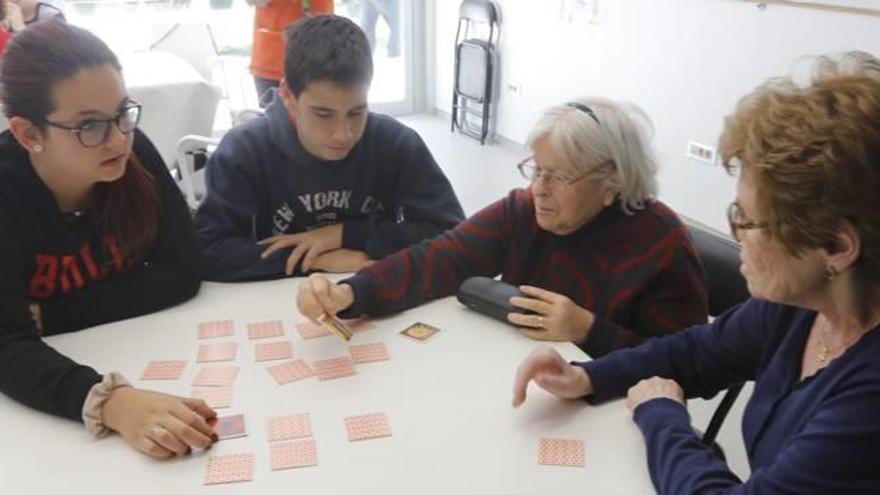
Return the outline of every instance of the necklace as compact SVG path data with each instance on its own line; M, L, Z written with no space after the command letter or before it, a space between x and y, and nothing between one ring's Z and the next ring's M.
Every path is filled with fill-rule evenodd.
M865 329L858 332L850 339L841 344L833 347L828 346L825 340L825 336L820 333L819 342L821 349L818 355L816 356L817 364L824 365L835 357L830 357L842 349L846 349L857 341L869 331L877 325L880 321L875 321ZM828 326L827 322L824 326Z

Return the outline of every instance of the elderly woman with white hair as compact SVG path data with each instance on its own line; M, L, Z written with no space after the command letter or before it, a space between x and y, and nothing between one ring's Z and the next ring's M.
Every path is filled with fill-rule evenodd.
M536 339L574 342L595 358L617 348L635 345L648 338L667 334L707 320L707 296L698 259L685 227L672 210L655 198L657 164L649 145L649 120L638 107L598 98L585 98L548 109L528 137L533 156L518 164L519 171L531 184L527 189L517 189L440 236L405 249L370 266L336 285L319 275L313 275L299 287L298 304L301 313L315 320L323 313L345 317L388 314L454 293L466 278L477 275L495 277L518 286L527 297L513 297L510 304L528 310L527 314L509 313L508 318L524 335Z

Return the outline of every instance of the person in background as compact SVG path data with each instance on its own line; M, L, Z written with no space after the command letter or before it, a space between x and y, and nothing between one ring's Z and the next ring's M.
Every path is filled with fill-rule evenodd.
M537 350L519 367L514 386L514 406L522 405L530 380L556 396L599 402L626 395L632 417L644 435L651 478L659 494L723 493L854 494L880 493L880 225L880 59L856 51L837 58L818 58L811 83L803 86L784 78L771 80L741 100L727 121L719 146L725 168L739 173L735 202L727 209L732 234L741 244L741 269L753 298L704 326L699 326L585 363L568 363L550 347ZM742 431L751 470L749 479L741 480L691 426L684 398L709 397L743 380L756 382L742 418Z
M531 132L527 142L535 154L517 165L530 187L514 191L442 235L403 250L360 271L354 276L334 285L321 275L313 275L299 286L298 305L302 314L314 320L324 314L348 317L385 315L453 294L464 280L472 276L500 277L504 281L519 286L526 297L513 297L510 303L532 314L510 313L507 318L529 338L573 342L593 357L707 321L707 296L700 263L685 227L672 210L655 198L657 164L649 145L649 120L636 106L593 97L568 102L548 109Z
M388 116L368 112L367 99L373 68L369 45L362 30L349 19L330 15L305 18L289 28L285 67L286 77L265 114L228 131L206 165L207 196L195 216L206 265L206 278L219 282L278 278L313 271L352 272L413 243L435 236L454 226L465 216L451 185L416 132Z
M87 431L98 436L115 430L134 448L160 459L188 453L192 447L207 448L217 439L205 420L217 416L203 401L133 388L117 371L103 375L55 351L41 337L76 330L154 312L193 298L200 286L199 252L187 205L156 149L137 128L142 108L128 96L117 58L101 40L83 29L60 22L39 22L19 33L8 44L0 71L0 94L10 129L0 134L0 392L34 409L84 422Z
M248 4L255 7L253 40L250 70L254 78L257 95L261 107L265 107L271 101L271 97L266 97L267 90L278 87L283 76L285 47L284 31L287 26L307 16L334 13L334 0L246 0Z
M361 26L367 35L371 48L375 53L376 43L376 37L375 32L378 19L380 16L384 18L389 28L389 38L387 46L386 53L389 58L394 58L400 56L400 9L399 0L362 0L361 7Z

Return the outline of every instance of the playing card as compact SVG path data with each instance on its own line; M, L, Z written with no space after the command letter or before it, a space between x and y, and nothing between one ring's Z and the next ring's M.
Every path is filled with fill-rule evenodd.
M230 361L235 359L237 352L238 344L233 342L226 342L222 343L204 344L199 347L197 362L207 362Z
M212 388L195 388L192 390L191 397L204 400L208 406L214 409L231 407L232 403L232 387L214 387Z
M344 341L349 341L352 337L353 333L347 326L338 319L332 316L323 313L318 319L319 322L332 333Z
M329 335L331 335L330 331L322 325L319 325L312 322L304 322L296 325L297 331L299 332L303 339L312 339Z
M220 321L211 321L203 322L198 324L198 338L203 339L230 336L234 334L234 326L232 320L224 320Z
M270 446L270 461L272 470L278 470L312 466L317 465L317 456L316 443L314 439L306 439L292 442L275 443Z
M183 360L158 360L149 362L143 372L140 378L142 380L175 380L179 379L187 365L187 361Z
M416 322L399 333L404 336L419 342L425 342L440 332L439 328L420 322Z
M241 454L217 455L210 457L207 464L204 485L248 481L252 481L255 456L251 453Z
M350 357L340 357L336 358L314 361L312 363L312 367L319 380L323 381L352 375L356 374L354 363Z
M300 413L298 414L268 418L267 421L267 434L269 442L288 440L312 436L310 417L308 413Z
M539 444L538 463L544 465L554 465L584 467L584 445L582 440L553 438L541 438Z
M347 321L345 323L352 332L356 334L359 333L375 329L375 325L370 321L360 319L362 320Z
M269 321L251 323L247 325L248 335L251 340L266 338L276 337L285 335L282 322L278 320Z
M279 385L313 376L314 372L305 361L301 359L297 359L266 368Z
M358 364L368 363L389 360L390 356L387 348L385 344L381 342L350 346L349 350L353 361Z
M293 351L291 342L287 341L283 341L277 342L255 344L255 358L257 362L285 359L291 359L293 356Z
M218 436L220 440L246 436L247 434L244 419L244 415L239 414L237 415L216 418L216 422L211 425L214 431Z
M218 366L214 367L204 367L199 370L192 384L195 386L228 386L232 384L240 371L240 367L234 366Z
M347 417L344 419L349 441L354 441L377 438L392 436L390 427L385 413L374 413Z

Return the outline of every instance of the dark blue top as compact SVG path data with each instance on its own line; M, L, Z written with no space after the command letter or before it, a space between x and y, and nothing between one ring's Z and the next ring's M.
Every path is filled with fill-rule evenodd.
M208 162L206 172L207 194L196 215L195 220L205 260L206 276L209 280L227 281L283 277L289 249L263 260L259 255L265 248L255 242L273 235L290 234L339 223L343 226L343 247L363 251L376 260L415 242L433 237L455 226L465 215L449 182L416 132L390 117L370 113L362 137L346 158L338 161L322 161L305 150L280 98L276 96L264 116L243 123L227 132Z
M582 365L591 377L595 392L588 400L596 402L620 396L641 379L657 375L678 381L688 397L709 397L735 383L753 379L756 386L742 417L742 431L752 472L749 480L742 482L696 435L685 407L669 399L652 399L638 407L633 415L646 440L650 475L659 493L677 494L690 493L880 493L880 334L875 327L839 357L813 376L800 380L802 357L815 312L754 299L724 314L709 325L692 327L672 336L653 339L636 348L618 351Z

